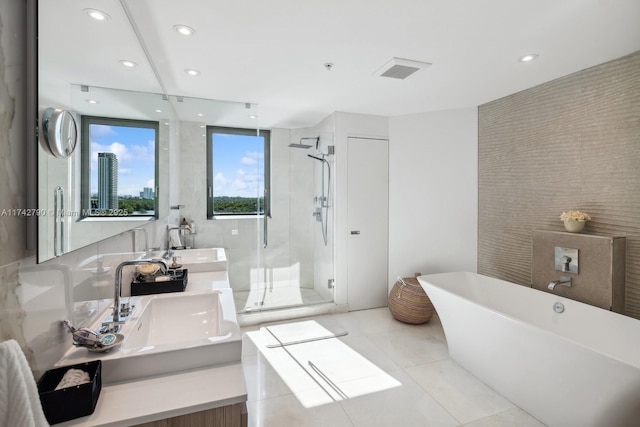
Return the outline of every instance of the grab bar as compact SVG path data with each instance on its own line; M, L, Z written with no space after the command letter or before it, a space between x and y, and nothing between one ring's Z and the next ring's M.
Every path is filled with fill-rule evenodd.
M57 257L64 254L64 217L63 213L64 209L64 190L60 185L54 189L54 256ZM60 205L60 209L58 209L58 200ZM60 231L58 237L58 227Z

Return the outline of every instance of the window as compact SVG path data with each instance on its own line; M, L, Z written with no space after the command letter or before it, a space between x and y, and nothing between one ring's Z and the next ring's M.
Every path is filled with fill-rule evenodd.
M82 116L82 183L81 188L82 217L156 216L157 208L157 174L159 130L158 122Z
M207 131L207 212L209 219L218 216L264 214L265 189L269 190L269 162L264 160L269 158L270 132L265 130L244 129L208 126Z

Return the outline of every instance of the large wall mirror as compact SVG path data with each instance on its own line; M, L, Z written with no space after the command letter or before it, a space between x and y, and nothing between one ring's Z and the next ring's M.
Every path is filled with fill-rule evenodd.
M54 156L46 146L41 126L37 151L38 167L37 187L38 211L47 213L38 217L38 262L42 262L155 220L166 220L170 212L170 203L179 202L179 195L169 193L178 189L173 183L178 177L172 174L176 147L180 147L183 138L182 144L193 143L202 135L189 135L183 131L191 126L197 130L206 125L238 127L256 127L256 121L248 117L247 109L256 110L255 104L209 100L168 94L158 77L158 67L170 67L167 62L156 63L137 27L136 18L128 8L127 1L107 0L100 1L100 9L107 14L102 20L95 20L85 0L34 0L37 4L38 28L38 118L40 122L46 110L55 109L66 111L76 124L78 140L75 149L67 156Z

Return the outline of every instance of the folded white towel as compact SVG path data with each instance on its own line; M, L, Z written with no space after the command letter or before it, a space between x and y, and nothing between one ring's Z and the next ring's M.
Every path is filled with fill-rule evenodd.
M0 426L40 427L49 426L44 415L40 401L36 383L27 361L18 343L14 340L10 340L0 343Z
M88 373L82 370L81 369L70 369L64 374L62 379L59 383L55 389L56 390L80 385L85 384L90 382L90 378Z
M169 231L170 243L170 247L181 247L184 245L182 245L180 236L181 234L181 230L177 229L173 229Z

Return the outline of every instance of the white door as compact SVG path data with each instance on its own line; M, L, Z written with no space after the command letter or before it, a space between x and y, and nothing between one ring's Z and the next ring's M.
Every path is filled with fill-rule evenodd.
M387 306L388 292L388 141L380 139L348 138L348 180L347 184L348 198L347 204L348 226L348 302L350 310L364 309Z

